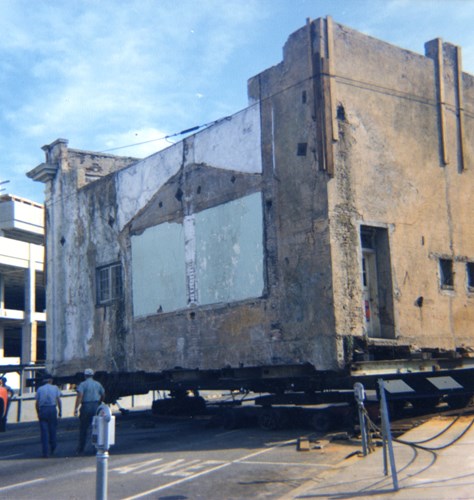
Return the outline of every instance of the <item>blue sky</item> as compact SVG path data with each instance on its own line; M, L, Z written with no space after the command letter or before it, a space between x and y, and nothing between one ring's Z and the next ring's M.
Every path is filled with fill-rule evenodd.
M474 75L474 0L121 0L0 0L0 181L10 180L3 192L42 202L44 185L28 179L25 174L45 159L41 147L59 138L68 139L70 148L100 151L155 139L235 113L247 105L246 84L248 78L281 61L283 44L292 32L305 25L307 19L331 15L335 21L414 52L423 53L425 41L438 37L463 47L463 69ZM169 144L162 140L113 152L138 157L147 156Z

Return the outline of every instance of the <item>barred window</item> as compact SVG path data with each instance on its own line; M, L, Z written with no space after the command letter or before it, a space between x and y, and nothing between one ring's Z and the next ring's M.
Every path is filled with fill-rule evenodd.
M121 298L122 294L122 276L120 263L115 263L110 265L98 268L97 271L97 300L98 304L105 304Z

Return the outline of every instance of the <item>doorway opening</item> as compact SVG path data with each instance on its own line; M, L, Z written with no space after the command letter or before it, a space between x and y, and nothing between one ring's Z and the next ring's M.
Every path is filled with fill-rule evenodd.
M379 227L361 226L360 231L362 266L362 280L364 323L364 327L367 335L372 338L395 338L393 293L389 241L387 229Z

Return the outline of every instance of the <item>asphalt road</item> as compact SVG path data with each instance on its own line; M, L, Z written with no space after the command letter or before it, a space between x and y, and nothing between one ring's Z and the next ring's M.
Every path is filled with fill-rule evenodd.
M108 463L108 498L112 500L142 498L168 500L277 498L337 466L347 456L361 448L358 443L340 440L328 442L327 437L302 428L276 431L265 431L258 428L248 428L229 430L213 425L205 418L154 418L147 412L134 412L126 416L116 415L116 444L111 448ZM77 421L71 418L61 420L59 431L59 445L55 456L47 459L41 457L39 438L39 427L37 423L9 425L6 433L0 434L0 499L55 499L94 499L96 495L96 457L92 449L87 456L74 456L77 443ZM312 442L310 451L297 451L297 439L302 436L310 436L314 441L319 440L322 449L316 449L318 443Z

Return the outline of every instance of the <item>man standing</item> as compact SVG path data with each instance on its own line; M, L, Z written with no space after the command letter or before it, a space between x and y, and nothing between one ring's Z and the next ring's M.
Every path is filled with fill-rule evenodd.
M74 415L77 416L80 405L80 414L79 416L80 422L79 443L77 451L78 454L83 454L84 452L88 430L91 425L93 417L96 415L97 408L104 399L105 391L102 385L93 378L94 372L92 369L88 368L84 371L85 380L77 388L77 394L75 404Z
M36 400L36 410L40 425L42 450L42 457L47 458L49 453L54 454L57 445L56 436L58 415L56 411L57 406L60 418L62 414L61 393L58 387L52 384L53 380L52 376L48 374L44 374L43 379L44 385L38 388L35 398Z

